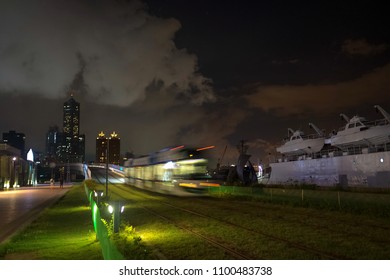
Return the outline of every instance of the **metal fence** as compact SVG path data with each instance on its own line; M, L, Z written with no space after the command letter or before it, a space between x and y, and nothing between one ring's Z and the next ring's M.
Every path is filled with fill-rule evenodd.
M285 204L294 206L307 207L364 214L382 217L390 217L390 192L385 190L377 193L354 190L322 189L306 187L307 188L291 187L266 187L257 185L252 187L236 186L222 186L217 189L209 189L210 195L221 196L233 196L238 199L245 199L261 201L269 203Z

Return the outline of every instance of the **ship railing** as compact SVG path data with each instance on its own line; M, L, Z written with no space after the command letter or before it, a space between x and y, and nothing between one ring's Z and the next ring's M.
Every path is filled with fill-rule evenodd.
M385 119L377 119L379 120L369 121L363 121L362 124L367 127L382 126L387 125L390 123ZM346 124L338 129L338 131L342 131L346 129Z
M304 139L315 139L323 137L324 136L321 136L317 134L308 134L310 135L305 135L301 136L303 140Z
M304 135L300 135L301 139L305 140L310 139L315 139L323 137L324 136L321 136L317 134L312 134L306 135L306 134ZM288 137L287 137L282 140L283 143L289 142L292 136Z
M273 162L270 161L270 163L281 162L295 161L304 160L324 158L331 157L336 157L348 155L366 154L386 151L390 151L390 142L386 143L374 146L360 145L352 145L341 150L335 147L322 150L316 153L305 154L297 155L293 155L287 156L285 155L281 157L275 157Z
M364 122L365 125L370 127L373 126L381 126L389 124L389 122L385 119L377 119L379 120Z

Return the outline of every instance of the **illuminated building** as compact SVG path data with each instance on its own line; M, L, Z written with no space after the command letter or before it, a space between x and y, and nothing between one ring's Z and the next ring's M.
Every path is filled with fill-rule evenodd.
M36 168L31 156L32 152L30 148L28 160L21 157L21 151L18 149L6 143L0 143L0 190L19 187L32 185L36 183Z
M96 139L96 163L106 163L107 143L108 145L108 162L111 164L119 165L120 161L120 138L119 138L117 133L113 132L108 139L107 137L106 137L103 131L101 131Z
M96 163L106 163L106 157L107 143L107 139L103 131L101 131L96 139Z
M57 153L58 146L60 145L61 137L58 127L59 126L54 126L50 127L46 135L46 157L48 161L56 161Z
M120 161L120 138L119 138L117 133L114 132L110 135L108 145L109 143L109 163L117 165L119 165Z
M14 131L10 131L7 133L3 133L3 142L19 150L20 150L21 154L22 157L25 158L25 140L26 138L24 133L18 133Z
M85 135L80 135L80 103L76 102L73 96L72 92L70 99L64 103L63 108L63 131L58 137L60 140L57 149L58 160L61 162L65 162L76 163L85 161Z

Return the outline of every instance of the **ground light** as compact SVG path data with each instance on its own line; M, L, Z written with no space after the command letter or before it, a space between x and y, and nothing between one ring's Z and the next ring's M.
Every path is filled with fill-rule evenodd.
M110 214L113 214L113 229L114 233L118 233L119 232L120 220L120 214L123 213L124 209L124 206L122 201L112 201L108 206L108 210Z
M96 203L99 207L102 200L104 193L104 191L100 190L94 190L94 195L96 202Z

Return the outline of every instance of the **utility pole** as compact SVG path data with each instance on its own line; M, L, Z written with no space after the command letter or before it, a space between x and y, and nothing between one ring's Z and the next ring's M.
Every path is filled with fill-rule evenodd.
M108 196L108 174L109 158L109 138L107 138L106 153L106 199Z

